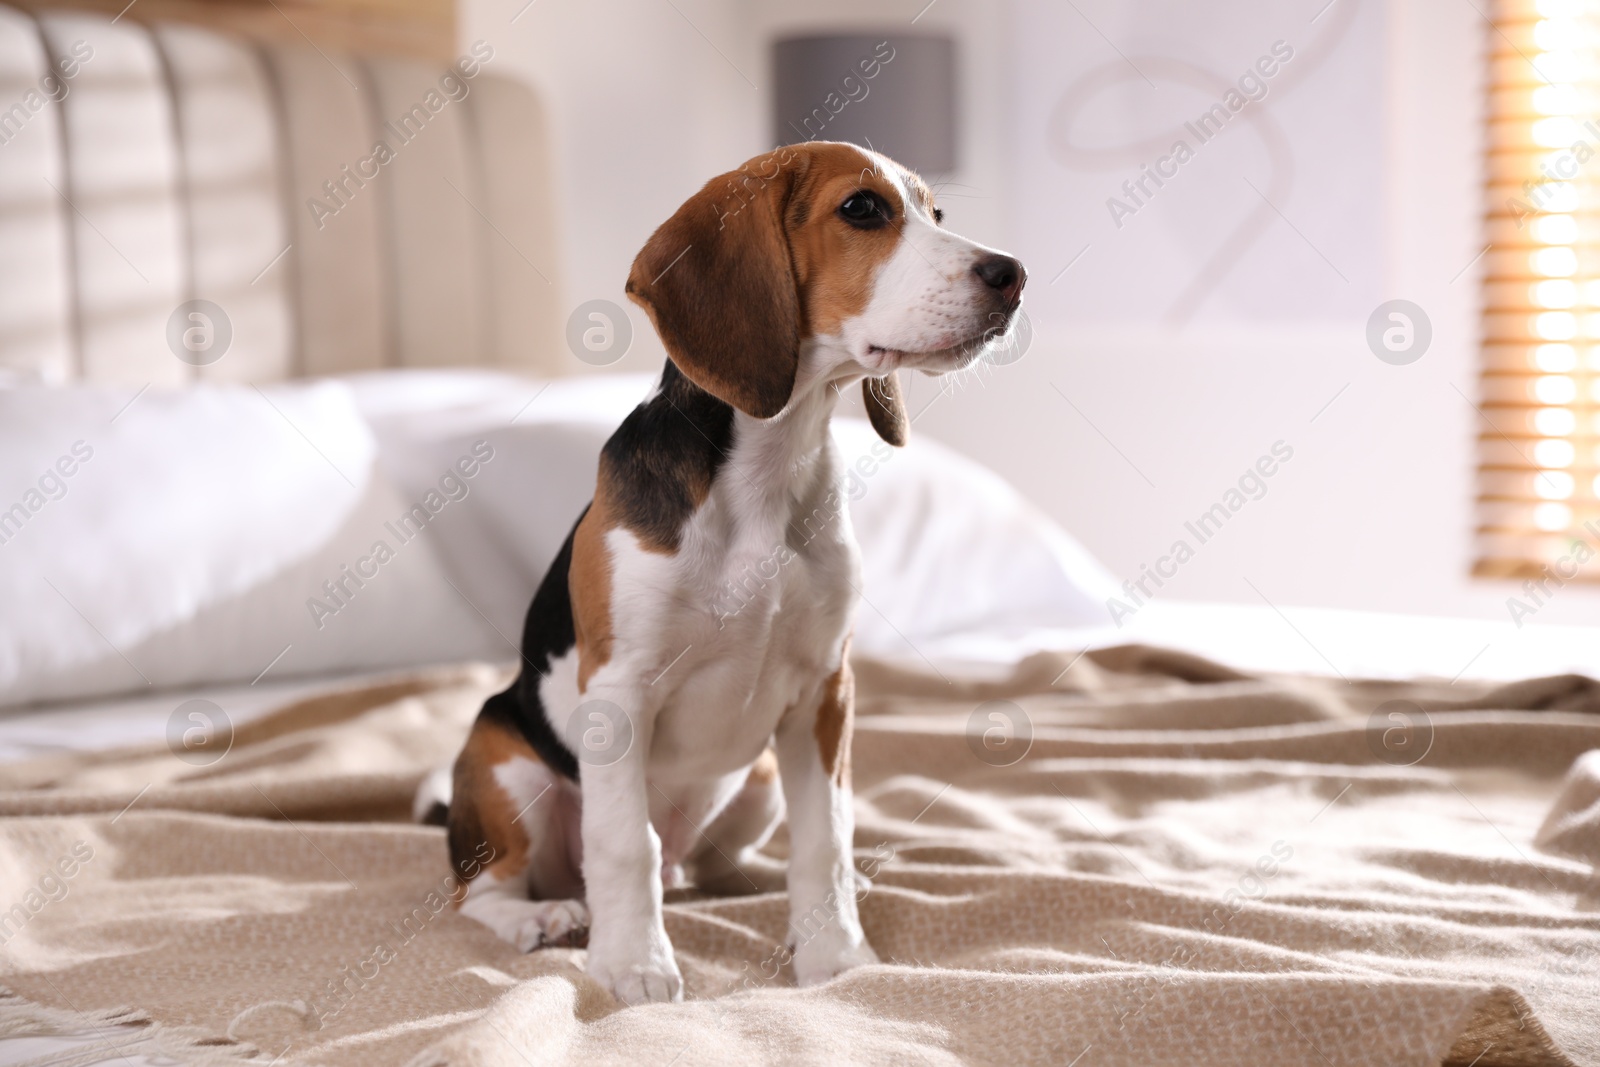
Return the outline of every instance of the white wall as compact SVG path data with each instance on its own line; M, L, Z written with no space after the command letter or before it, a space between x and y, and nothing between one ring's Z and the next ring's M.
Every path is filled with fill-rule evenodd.
M805 5L763 0L534 0L464 0L460 12L462 41L486 40L497 49L492 68L535 84L550 109L564 200L565 301L568 308L598 297L624 304L623 287L631 259L654 228L706 181L770 147L768 124L771 38L781 33L815 27L951 30L961 39L963 166L941 189L952 216L973 233L994 233L1004 215L1004 125L993 118L1005 112L1008 87L1000 61L1005 25L982 0L940 0L912 25L922 4L825 0ZM642 314L634 313L636 343L618 370L644 370L659 365L663 353Z
M1483 246L1478 223L1480 64L1487 27L1471 6L1432 0L1394 0L1386 6L1388 49L1372 75L1385 79L1386 196L1369 208L1383 220L1385 297L1409 298L1427 310L1434 327L1433 347L1417 364L1398 368L1378 362L1365 345L1362 322L1158 333L1124 328L1085 332L1057 319L1042 324L1040 340L1020 364L997 371L987 385L930 412L926 428L997 467L1066 524L1121 577L1135 577L1183 535L1182 522L1213 502L1275 439L1291 443L1296 457L1271 480L1267 497L1244 508L1159 594L1176 598L1251 602L1327 606L1508 619L1506 600L1519 586L1470 578L1474 441L1484 424L1467 399L1476 396L1476 268L1467 267ZM1537 615L1540 622L1594 622L1600 615L1600 591L1569 586ZM1113 442L1145 473L1153 488L1116 453ZM1060 400L1051 382L1073 399L1082 415ZM1338 400L1310 421L1337 392Z
M1381 102L1368 134L1383 165L1375 196L1338 206L1353 221L1378 219L1373 291L1423 305L1435 327L1431 351L1408 368L1383 365L1366 348L1361 320L1335 301L1325 315L1271 319L1242 294L1239 315L1204 316L1174 332L1136 321L1095 321L1044 295L1052 276L1087 240L1082 233L1052 231L1038 164L1023 165L1033 87L1015 78L1014 36L1030 33L1030 1L939 0L916 22L955 33L963 72L963 168L943 193L953 226L988 243L1029 250L1038 338L1020 363L969 373L926 409L915 428L990 464L1055 516L1121 577L1136 577L1279 439L1295 449L1260 500L1249 503L1159 593L1177 599L1275 603L1503 618L1513 585L1470 579L1473 444L1480 422L1466 398L1475 396L1475 267L1462 271L1482 246L1477 223L1479 68L1486 27L1471 5L1438 0L1336 0L1368 5L1382 23L1360 71L1382 84ZM495 43L500 70L516 70L542 88L554 114L565 189L568 305L600 295L619 302L628 263L649 232L703 181L767 147L767 44L775 32L810 26L906 26L925 0L826 0L803 8L776 0L540 0L508 26L523 0L466 0L463 35ZM1590 622L1600 615L1600 591L1568 587L1537 616L1539 622ZM622 370L654 367L661 354L642 316L635 314L636 343ZM1309 279L1316 264L1281 227L1261 247L1302 258L1283 267ZM1335 239L1342 223L1307 201L1285 212ZM914 411L934 398L932 382L910 382ZM1276 277L1271 261L1255 274L1257 288ZM1323 100L1358 104L1329 88Z
M558 186L562 200L565 307L602 297L629 308L623 290L631 260L653 230L712 175L731 169L751 155L763 100L755 86L762 84L741 43L746 19L737 18L734 0L534 0L465 0L460 9L461 41L487 40L497 50L491 69L524 79L536 86L549 109L558 162ZM634 314L634 346L616 370L644 370L659 366L663 352L642 314Z
M1370 77L1383 80L1382 126L1370 134L1384 158L1382 196L1360 209L1380 219L1382 297L1412 299L1428 312L1435 330L1431 349L1418 363L1400 368L1379 362L1366 346L1363 321L1334 316L1325 321L1199 323L1176 332L1103 323L1086 329L1037 296L1039 339L1023 361L984 376L930 410L921 427L997 468L1065 524L1121 578L1134 578L1185 537L1197 554L1157 594L1164 597L1473 616L1510 621L1505 602L1520 586L1471 578L1474 443L1485 424L1468 400L1476 396L1477 267L1468 267L1483 245L1479 224L1481 60L1488 28L1472 6L1437 0L1367 0L1384 18L1385 51L1370 57ZM1296 450L1259 499L1246 506L1203 547L1182 526L1220 498L1242 472L1280 438ZM1600 617L1600 590L1572 586L1562 590L1537 616L1539 622L1593 622ZM1316 240L1341 223L1340 213L1314 201L1283 206ZM1067 262L1093 232L1061 233L1048 272ZM1282 271L1297 270L1288 255L1297 239L1279 226ZM1010 147L1019 156L1040 129L1017 128ZM1021 226L1012 239L1030 243Z

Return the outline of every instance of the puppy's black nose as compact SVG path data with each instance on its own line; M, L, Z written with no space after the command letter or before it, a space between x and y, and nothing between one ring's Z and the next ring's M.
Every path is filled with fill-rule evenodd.
M973 268L974 272L986 286L992 289L1000 296L1007 307L1016 306L1027 278L1026 270L1017 259L999 254L990 254L979 259Z

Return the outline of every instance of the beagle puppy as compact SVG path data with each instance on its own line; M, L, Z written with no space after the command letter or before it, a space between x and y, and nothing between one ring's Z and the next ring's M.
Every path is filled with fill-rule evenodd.
M655 232L633 263L625 291L648 313L670 357L657 386L603 446L595 493L540 585L525 619L520 677L484 704L448 782L448 840L455 869L472 874L459 909L523 951L587 937L587 972L626 1004L681 1000L681 978L663 923L663 889L691 883L715 893L782 889L783 872L755 855L789 812L788 880L794 976L805 987L876 959L858 919L849 769L853 689L848 650L860 570L829 422L841 389L862 382L871 424L890 445L904 445L910 425L894 373L904 368L937 375L967 366L1002 338L1017 316L1026 275L1019 261L949 232L922 179L884 156L844 143L812 142L771 152L711 181ZM743 580L739 609L726 611L726 590ZM774 575L751 588L749 574Z

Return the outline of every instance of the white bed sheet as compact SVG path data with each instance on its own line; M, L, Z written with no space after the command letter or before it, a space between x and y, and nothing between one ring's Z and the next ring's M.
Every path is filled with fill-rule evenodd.
M1519 628L1508 621L1421 616L1331 609L1171 601L1148 604L1120 628L1110 625L1068 629L1035 629L1020 637L995 640L969 634L904 646L894 657L907 663L935 662L944 670L964 668L991 674L1025 655L1038 650L1083 649L1141 643L1185 650L1246 671L1311 673L1347 678L1420 678L1505 680L1568 673L1600 677L1600 628L1527 624Z
M1600 678L1600 627L1514 626L1508 622L1398 615L1338 610L1172 602L1149 605L1121 628L1037 629L1018 637L993 639L971 634L905 644L896 659L911 666L932 664L944 672L993 674L1033 651L1100 648L1139 642L1186 650L1246 671L1303 672L1350 678L1432 678L1504 680L1576 672ZM208 699L222 708L236 726L296 698L335 687L362 683L394 673L390 671L304 678L258 684L208 687L23 709L0 718L0 762L63 751L79 751L162 741L177 707L188 699Z
M0 763L63 752L88 751L163 741L175 716L188 728L187 717L175 715L179 706L192 699L208 700L221 708L234 728L301 697L345 686L352 686L395 675L395 670L291 678L283 681L262 680L257 684L236 684L130 694L118 697L33 706L0 712Z

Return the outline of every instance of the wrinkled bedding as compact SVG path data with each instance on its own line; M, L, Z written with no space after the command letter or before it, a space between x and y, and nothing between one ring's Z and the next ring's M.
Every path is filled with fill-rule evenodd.
M1031 656L1008 677L982 682L858 661L858 718L853 757L863 926L885 963L798 991L785 963L786 903L777 893L733 899L671 892L666 921L685 977L686 1003L624 1010L583 974L581 948L519 953L456 913L442 831L405 822L419 778L451 753L503 670L482 665L438 670L316 694L176 754L167 745L54 755L0 768L0 1034L80 1034L79 1063L165 1055L184 1063L445 1064L999 1063L1004 1064L1597 1064L1600 1052L1600 684L1574 675L1500 685L1248 675L1186 654L1129 647Z

